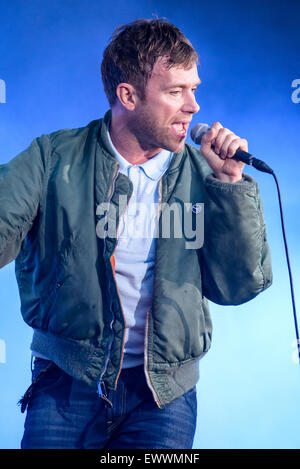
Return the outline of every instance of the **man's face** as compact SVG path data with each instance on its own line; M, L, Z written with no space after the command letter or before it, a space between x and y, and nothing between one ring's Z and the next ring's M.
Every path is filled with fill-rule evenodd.
M137 138L141 148L154 154L162 149L166 149L173 152L178 152L183 149L189 124L193 116L200 109L195 99L195 91L200 82L196 64L188 69L176 66L169 69L164 65L163 60L159 59L154 66L151 77L148 82L146 87L144 100L138 99L135 109L131 115L130 123L131 129Z

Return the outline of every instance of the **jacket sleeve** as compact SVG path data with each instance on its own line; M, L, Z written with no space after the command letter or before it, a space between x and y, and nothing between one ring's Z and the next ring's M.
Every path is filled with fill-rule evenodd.
M249 175L243 175L243 181L234 184L224 183L209 175L205 179L206 189L206 198L204 208L204 243L201 251L203 270L203 290L204 296L215 303L225 305L238 305L250 300L271 285L272 279L270 252L266 237L266 230L262 206L257 183Z
M49 137L44 135L32 141L28 148L13 159L8 163L0 166L0 268L11 262L17 257L23 240L32 225L37 213L40 199L43 191L43 184L46 168L47 153L49 152Z

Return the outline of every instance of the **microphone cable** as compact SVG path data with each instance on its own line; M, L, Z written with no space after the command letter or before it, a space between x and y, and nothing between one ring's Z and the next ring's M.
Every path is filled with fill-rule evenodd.
M292 305L294 324L297 344L298 356L298 360L300 365L300 345L299 332L297 320L296 306L292 274L290 262L287 242L285 228L283 213L282 203L280 190L279 183L275 173L266 163L261 160L254 158L251 154L238 150L236 159L243 161L247 164L254 167L258 170L272 175L275 181L277 189L280 212L281 223L284 245L286 258L288 270L290 286Z
M275 181L277 189L279 203L281 223L282 230L285 250L287 264L290 284L291 295L294 323L296 336L299 364L300 362L300 348L299 331L298 327L297 318L295 298L294 291L292 274L290 262L287 242L284 222L282 205L280 189L278 180L273 170L271 173Z

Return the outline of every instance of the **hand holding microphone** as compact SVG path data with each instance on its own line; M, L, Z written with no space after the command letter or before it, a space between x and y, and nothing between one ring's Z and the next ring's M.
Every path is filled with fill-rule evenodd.
M197 141L196 143L201 143L201 148L200 153L205 158L212 169L216 178L222 181L234 183L241 180L244 163L233 158L237 150L240 149L244 151L248 151L248 144L246 140L239 137L228 129L223 127L219 122L215 122L210 128L202 129L204 131L201 136L201 142ZM192 139L195 132L192 128Z
M210 128L207 124L197 124L191 131L191 138L196 144L201 145L201 153L213 170L217 178L226 182L236 182L241 179L244 164L250 165L261 171L273 174L273 171L267 164L248 153L248 144L246 140L239 137L229 130L223 127L219 122L215 122Z

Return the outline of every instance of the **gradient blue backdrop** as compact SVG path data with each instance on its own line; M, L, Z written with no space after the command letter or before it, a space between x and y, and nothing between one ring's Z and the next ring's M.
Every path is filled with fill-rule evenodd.
M100 65L102 52L116 26L140 17L164 16L181 28L199 52L200 59L199 74L203 82L197 94L201 108L192 123L218 121L249 140L249 151L268 162L278 176L282 193L286 228L294 280L296 301L299 297L299 203L300 189L299 176L300 164L299 139L300 105L292 101L292 81L300 77L299 2L287 1L199 1L115 0L111 2L96 0L54 0L47 2L40 0L0 0L0 78L6 82L6 103L0 104L0 163L6 162L28 146L34 137L62 128L78 127L102 116L108 107L100 79ZM278 202L275 184L271 176L247 168L247 172L256 178L260 185L273 260L274 280L272 287L247 304L236 307L222 307L211 304L214 327L212 349L201 362L201 376L198 386L198 423L194 448L300 448L300 365L295 362L295 336L288 276L280 222ZM17 402L29 384L31 330L23 323L19 310L19 298L12 263L0 271L0 448L18 448L23 429L24 416L20 413Z

